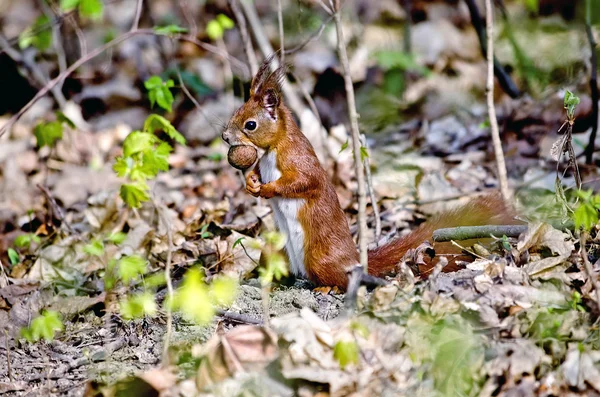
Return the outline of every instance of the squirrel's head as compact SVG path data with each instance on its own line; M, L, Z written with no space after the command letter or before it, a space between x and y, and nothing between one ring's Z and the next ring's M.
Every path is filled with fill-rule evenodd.
M272 57L268 57L261 66L252 82L250 92L250 98L234 113L222 135L223 140L230 145L252 145L264 149L268 149L276 145L284 133L285 129L281 127L284 122L281 102L281 87L282 81L285 76L285 67L279 67L274 72L270 70Z

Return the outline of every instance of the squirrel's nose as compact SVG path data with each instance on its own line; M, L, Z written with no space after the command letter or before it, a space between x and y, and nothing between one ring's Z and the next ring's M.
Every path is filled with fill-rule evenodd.
M229 133L228 134L228 129L227 129L223 131L222 135L222 139L228 144L230 144L230 139L231 137Z

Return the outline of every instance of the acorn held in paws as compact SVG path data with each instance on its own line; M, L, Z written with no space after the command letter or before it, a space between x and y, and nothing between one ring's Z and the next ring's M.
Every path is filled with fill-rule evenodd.
M232 166L243 171L249 168L256 162L257 158L257 152L255 148L251 146L245 145L236 145L229 148L228 156L228 160L231 166Z

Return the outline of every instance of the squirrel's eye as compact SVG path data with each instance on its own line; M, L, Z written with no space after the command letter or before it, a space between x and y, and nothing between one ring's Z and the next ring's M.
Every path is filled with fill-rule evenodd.
M257 125L255 121L247 121L245 124L244 128L247 130L251 131L255 130Z

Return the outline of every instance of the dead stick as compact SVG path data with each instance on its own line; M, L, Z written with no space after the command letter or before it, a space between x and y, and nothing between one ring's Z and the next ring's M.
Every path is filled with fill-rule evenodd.
M444 228L435 230L432 237L434 242L445 242L455 240L459 241L472 239L485 238L490 238L491 236L500 237L504 235L508 237L517 237L528 230L526 225L486 225L484 226L466 226L450 228Z
M493 53L494 47L493 34L494 30L493 17L493 9L491 0L486 0L486 17L487 49L487 66L488 70L486 87L488 111L492 138L496 160L498 171L498 177L501 191L503 198L508 205L511 197L508 185L506 166L499 131L494 102L494 57Z
M364 272L368 273L367 231L366 212L366 187L363 163L361 159L361 152L360 135L352 80L350 74L350 70L341 19L341 5L340 0L335 0L334 10L334 18L337 34L337 49L343 72L351 127L352 143L354 154L355 171L358 184L358 212L360 262L363 267Z
M60 208L48 189L48 188L40 184L35 185L40 189L46 198L48 202L56 216L61 222L61 224L64 224L71 233L75 233L74 232L69 223L65 219L64 215L61 208Z
M587 147L585 148L586 162L589 165L593 163L593 156L598 128L598 119L600 94L598 89L597 70L597 63L596 48L597 44L595 41L590 19L591 9L591 0L586 0L586 32L591 51L590 62L591 66L590 85L592 104L592 129Z
M229 0L230 7L234 14L238 23L239 28L241 37L244 44L244 50L246 54L250 68L251 74L251 78L257 73L258 69L258 64L250 36L248 32L246 20L243 13L240 8L238 2L241 0Z
M373 210L373 215L375 223L375 242L379 241L381 234L381 221L378 204L375 194L373 186L372 177L370 167L370 158L371 157L367 156L364 161L365 172L366 174L367 186ZM361 133L362 144L368 149L367 141L365 135Z

